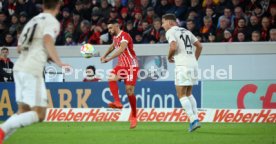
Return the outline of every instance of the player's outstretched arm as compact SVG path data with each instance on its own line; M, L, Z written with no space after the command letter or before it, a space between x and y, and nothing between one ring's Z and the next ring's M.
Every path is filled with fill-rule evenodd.
M115 48L113 43L112 43L106 52L101 58L102 63L103 61Z
M65 66L69 66L67 64L63 64L60 59L57 52L55 47L53 38L50 35L46 34L45 36L44 34L43 41L44 47L47 49L50 59L59 66L61 67Z
M170 47L168 57L168 61L171 63L175 62L174 61L173 57L176 51L177 47L177 43L174 41L173 40L170 44Z
M120 48L110 57L106 59L107 62L117 57L122 53L123 53L126 48L127 48L127 42L123 41L124 42L121 42Z
M198 41L197 40L194 44L194 46L196 46L195 56L197 60L199 59L202 49L202 44Z

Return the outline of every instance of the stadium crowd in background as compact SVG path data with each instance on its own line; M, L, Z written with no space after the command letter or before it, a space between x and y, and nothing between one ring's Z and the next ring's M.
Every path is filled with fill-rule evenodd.
M63 0L61 11L58 17L61 24L61 31L56 42L57 45L76 45L84 43L99 44L108 44L112 42L111 37L108 33L107 26L107 22L114 19L118 19L122 29L127 32L130 33L135 43L166 43L165 33L161 25L161 16L167 13L173 13L177 16L178 24L182 27L184 27L191 31L201 42L233 42L256 41L275 41L276 21L276 4L275 0ZM42 11L41 0L0 0L0 46L16 46L18 37L22 28L28 20Z

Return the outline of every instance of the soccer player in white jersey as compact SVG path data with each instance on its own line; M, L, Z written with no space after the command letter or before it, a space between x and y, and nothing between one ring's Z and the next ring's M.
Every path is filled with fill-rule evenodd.
M198 61L202 48L201 44L195 36L189 31L181 27L177 26L176 18L174 14L167 14L162 16L162 26L166 32L166 37L168 41L169 45L169 49L168 60L171 63L175 63L175 82L177 94L182 106L185 110L190 120L190 126L189 131L191 132L195 130L201 126L198 119L197 110L197 103L192 93L192 89L193 85L197 85Z
M20 55L14 66L14 74L16 93L16 101L18 105L18 112L13 115L2 124L0 126L0 144L13 133L16 129L30 125L37 122L41 122L45 119L47 104L48 106L47 99L46 89L43 77L43 69L48 60L52 61L61 67L69 65L62 63L58 55L54 44L57 36L60 30L60 24L55 17L59 12L60 7L59 0L44 0L43 3L44 8L44 12L38 15L33 18L27 23L23 29L22 33L19 38L17 50L20 54Z

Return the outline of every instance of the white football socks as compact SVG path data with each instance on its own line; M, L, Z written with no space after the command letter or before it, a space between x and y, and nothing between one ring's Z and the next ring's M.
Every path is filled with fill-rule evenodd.
M192 106L189 99L187 99L189 98L185 96L181 98L180 97L180 102L182 106L187 114L190 120L190 122L193 122L195 120L195 116L192 109Z
M189 95L191 96L188 96L188 98L191 104L192 108L194 114L196 119L198 119L198 114L197 107L197 103L193 95Z
M7 133L5 133L5 139L4 137L5 140L9 138L16 130L17 129L13 129L11 130ZM12 115L9 119L11 119L13 122L12 118L13 119L19 115L16 113Z
M34 111L31 111L27 112L19 114L13 116L8 119L0 126L4 132L10 136L12 133L13 132L17 129L21 127L24 127L32 124L39 121L39 119L37 113Z

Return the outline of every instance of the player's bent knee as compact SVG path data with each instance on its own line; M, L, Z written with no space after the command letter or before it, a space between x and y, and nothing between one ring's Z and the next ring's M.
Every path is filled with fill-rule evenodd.
M126 94L129 95L133 95L134 93L134 89L132 88L126 88Z
M37 113L39 120L39 122L41 122L45 119L46 113L46 111L47 109L43 107L33 107L35 108L31 108Z
M29 105L22 103L18 103L18 114L30 111L31 109Z

